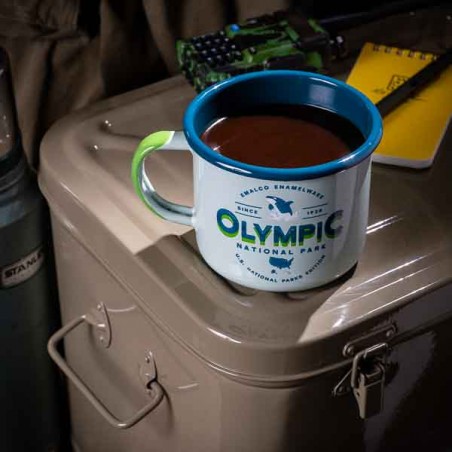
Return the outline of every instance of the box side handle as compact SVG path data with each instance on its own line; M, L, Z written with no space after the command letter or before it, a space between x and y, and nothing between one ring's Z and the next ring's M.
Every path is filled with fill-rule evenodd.
M163 390L159 383L154 379L150 380L146 385L148 392L153 395L152 400L131 417L126 420L121 420L111 413L107 407L103 404L68 364L63 357L57 350L57 346L60 341L73 330L85 323L90 324L91 322L87 315L83 315L75 318L52 335L48 342L48 351L50 356L59 368L74 385L86 398L105 420L114 427L120 429L128 429L136 424L157 407L163 397Z

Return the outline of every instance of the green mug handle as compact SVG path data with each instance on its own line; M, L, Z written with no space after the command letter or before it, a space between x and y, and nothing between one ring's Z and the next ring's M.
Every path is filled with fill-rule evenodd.
M155 190L147 175L145 168L145 161L148 156L155 151L160 150L191 150L183 133L179 131L160 131L151 134L142 140L139 144L134 154L132 162L131 175L132 180L135 190L146 206L158 216L169 221L189 226L193 226L193 220L194 208L178 204L169 201L160 196Z

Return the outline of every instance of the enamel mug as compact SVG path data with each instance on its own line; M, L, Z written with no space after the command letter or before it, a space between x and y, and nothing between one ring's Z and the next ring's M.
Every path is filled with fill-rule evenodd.
M185 112L183 131L163 131L152 133L139 144L132 161L132 179L137 193L144 203L157 215L169 221L193 226L200 253L207 264L216 272L231 281L250 288L271 291L298 291L319 286L338 278L357 264L365 243L369 203L371 156L382 136L382 119L377 109L367 97L349 85L327 76L300 71L282 70L269 70L236 76L210 87L198 95L190 104ZM315 166L283 169L251 165L231 159L214 151L201 140L202 133L215 121L246 109L273 104L300 104L326 109L351 121L363 135L363 144L344 157ZM157 193L146 173L144 163L147 156L156 151L167 151L185 149L193 154L194 176L194 207L179 205L163 198Z

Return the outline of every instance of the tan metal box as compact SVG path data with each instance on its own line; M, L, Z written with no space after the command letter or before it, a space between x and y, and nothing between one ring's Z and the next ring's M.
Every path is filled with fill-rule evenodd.
M370 215L365 251L356 268L345 277L321 289L300 293L282 294L246 291L227 282L208 268L197 253L193 234L188 227L173 225L152 215L135 195L129 177L131 157L139 138L156 129L180 129L184 109L195 93L180 76L98 104L60 120L46 135L41 150L40 186L51 207L62 315L65 326L53 339L49 348L75 385L68 383L74 448L81 452L188 452L237 452L346 451L445 450L452 445L450 434L452 391L450 381L452 293L452 187L450 176L452 158L450 134L431 169L419 172L373 165ZM189 153L155 154L148 167L159 190L168 199L186 204L192 203L191 160ZM64 337L65 357L57 354L56 343Z

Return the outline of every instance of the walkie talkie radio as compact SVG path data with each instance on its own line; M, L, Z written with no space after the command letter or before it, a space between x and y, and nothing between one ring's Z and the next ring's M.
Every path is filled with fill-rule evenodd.
M316 20L307 18L298 10L279 11L246 20L242 23L230 24L216 32L177 41L176 46L177 60L181 71L198 92L211 85L235 75L247 72L272 69L298 69L319 72L328 72L332 60L345 54L344 40L338 32L391 15L425 7L429 7L442 2L435 0L400 0L382 6L377 9Z
M198 92L210 85L235 75L247 72L269 69L300 69L318 71L329 63L331 50L329 34L313 20L304 18L289 12L279 11L274 13L247 20L243 23L227 25L223 30L185 40L179 40L176 45L177 57L180 68L186 77Z

